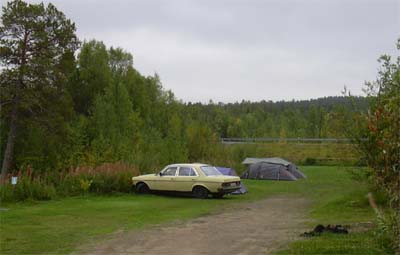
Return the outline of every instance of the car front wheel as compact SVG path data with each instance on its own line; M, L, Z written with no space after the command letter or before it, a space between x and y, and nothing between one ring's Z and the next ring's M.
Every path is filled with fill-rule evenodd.
M148 194L150 191L149 187L144 183L140 183L136 185L135 192L138 194Z
M206 188L198 186L199 187L195 187L192 192L194 197L200 199L204 199L208 197L208 190Z

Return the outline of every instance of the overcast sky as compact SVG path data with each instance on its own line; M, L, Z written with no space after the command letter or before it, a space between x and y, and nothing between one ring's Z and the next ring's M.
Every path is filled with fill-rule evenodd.
M184 101L198 101L207 102L210 98L214 101L231 102L244 100L281 100L304 99L340 95L345 85L355 94L362 94L363 81L375 79L378 68L377 58L383 53L397 54L395 50L395 41L400 35L400 0L377 0L373 1L331 0L289 0L262 1L258 0L141 0L52 0L54 4L76 23L78 34L81 40L94 38L102 41L108 46L120 46L133 54L135 68L145 75L159 74L164 87L173 91L178 98ZM0 0L3 5L6 1Z

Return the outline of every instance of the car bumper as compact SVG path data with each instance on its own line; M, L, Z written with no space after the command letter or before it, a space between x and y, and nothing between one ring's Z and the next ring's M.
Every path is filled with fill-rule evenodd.
M238 187L233 187L219 188L217 193L222 194L227 194L231 193L240 189L240 186L236 186Z

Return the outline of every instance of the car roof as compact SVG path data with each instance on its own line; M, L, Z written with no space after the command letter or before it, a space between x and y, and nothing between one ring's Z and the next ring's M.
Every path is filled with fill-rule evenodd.
M200 163L178 163L174 164L171 164L166 167L178 167L182 166L191 167L198 167L205 166L209 166L211 165Z

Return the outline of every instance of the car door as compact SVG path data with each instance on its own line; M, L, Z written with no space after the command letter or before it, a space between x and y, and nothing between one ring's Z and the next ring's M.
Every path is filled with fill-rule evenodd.
M169 167L160 172L162 173L161 174L158 179L155 190L156 189L159 190L171 191L175 190L174 189L175 178L177 173L178 167L174 166L173 167Z
M180 166L178 170L178 174L175 178L175 184L176 182L175 189L176 191L187 192L191 192L193 184L195 183L198 177L198 175L196 171L191 167L184 166Z

